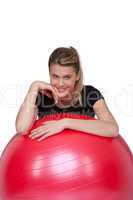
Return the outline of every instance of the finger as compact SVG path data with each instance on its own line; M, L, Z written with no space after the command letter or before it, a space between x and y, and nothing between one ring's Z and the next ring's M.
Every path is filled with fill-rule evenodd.
M31 132L36 132L34 131L40 130L46 127L47 126L45 126L41 124L39 127L33 129Z
M59 95L59 93L56 87L53 87L56 92L57 95Z
M32 136L38 132L45 129L44 128L44 127L41 126L41 127L34 129L33 129L29 135L30 136Z
M41 137L38 139L37 139L39 142L43 140L44 138L45 140L45 135Z
M28 136L31 138L35 138L37 136L45 133L49 131L46 129L40 129L42 130L38 130Z
M42 94L44 94L51 98L53 97L56 103L57 101L58 103L58 97L57 92L55 88L56 87L54 87L50 84L46 86L48 87L47 88L43 90L41 90Z
M48 137L52 135L53 134L50 134L46 133L48 134L44 135L38 139L36 140L41 141Z
M34 139L46 134L48 132L43 132L45 131L41 132L40 132L35 135L30 138L33 139Z
M50 98L52 98L52 94L51 94L46 90L45 89L42 93Z
M56 104L58 101L58 95L57 91L55 87L51 86L51 90L53 94L55 102Z

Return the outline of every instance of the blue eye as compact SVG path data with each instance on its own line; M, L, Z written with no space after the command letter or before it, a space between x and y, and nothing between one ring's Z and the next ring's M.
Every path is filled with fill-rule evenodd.
M65 79L69 79L71 77L67 76L66 75Z

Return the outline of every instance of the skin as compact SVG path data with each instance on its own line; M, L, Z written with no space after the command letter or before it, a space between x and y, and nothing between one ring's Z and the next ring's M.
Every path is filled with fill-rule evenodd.
M117 123L115 119L109 109L105 101L106 100L100 99L94 104L93 108L98 120L87 120L73 119L69 119L65 118L60 120L54 120L46 122L41 126L33 130L29 136L32 140L37 138L38 142L52 135L56 134L60 132L66 128L82 131L91 134L95 134L101 136L111 137L115 137L119 135L119 128ZM58 105L64 105L68 103L70 104L73 96L72 97L73 94L75 83L79 78L79 77L75 72L73 67L68 67L57 65L56 66L55 64L51 66L50 73L50 84L53 89L54 87L54 92L56 92L57 102ZM63 91L61 90L64 89Z
M76 82L79 78L79 74L76 73L75 69L71 66L67 67L58 65L59 64L54 64L52 65L51 65L49 74L50 78L50 83L51 85L55 90L58 97L58 99L56 98L57 99L56 104L60 106L65 105L71 104L71 101L73 97L73 93L75 89L75 84ZM57 133L60 132L66 128L66 122L64 119L56 121L57 120L55 120L43 123L46 125L42 126L41 126L33 130L29 136L32 140L33 139L40 137L38 140L39 141L49 136ZM44 136L44 133L48 133L46 134ZM43 135L42 136L42 137L39 136Z
M58 103L63 103L71 102L72 98L72 94L73 94L75 88L75 84L76 82L79 78L78 74L76 74L75 69L72 67L66 67L55 64L53 64L50 69L50 81L51 85L57 89L58 99Z

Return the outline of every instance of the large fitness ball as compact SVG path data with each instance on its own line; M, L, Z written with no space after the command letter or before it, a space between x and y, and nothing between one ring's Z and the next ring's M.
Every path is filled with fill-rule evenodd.
M27 135L23 136L19 134L16 134L9 143L2 154L0 161L0 200L133 200L133 157L131 152L121 136L115 138L98 136L74 130L66 129L60 133L47 138L40 142L39 143L36 139L32 140ZM68 113L60 114L50 115L39 120L37 120L31 130L39 126L44 122L50 120L58 120L65 117L70 118L89 120L96 120L96 119L81 115L72 114Z

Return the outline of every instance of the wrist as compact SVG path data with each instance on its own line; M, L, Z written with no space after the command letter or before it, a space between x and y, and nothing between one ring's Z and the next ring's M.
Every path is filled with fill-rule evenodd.
M39 90L39 86L36 84L35 86L34 84L30 86L32 87L29 88L29 93L31 93L38 94Z
M39 91L41 87L42 83L41 81L35 81L31 84L30 89L34 91ZM43 83L44 83L44 82L43 81Z

